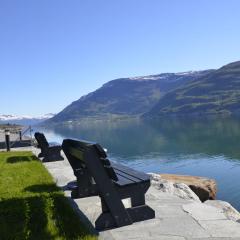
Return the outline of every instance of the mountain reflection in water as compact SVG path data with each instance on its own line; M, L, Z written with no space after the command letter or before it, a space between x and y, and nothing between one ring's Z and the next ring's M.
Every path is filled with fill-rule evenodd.
M218 186L218 193L217 198L223 200L228 201L240 211L240 119L227 117L225 118L164 118L152 121L143 121L136 119L117 121L84 121L76 125L62 125L40 129L46 133L48 139L61 142L65 138L75 138L84 139L97 142L108 149L108 154L111 159L122 163L145 172L168 173L202 176L216 179Z

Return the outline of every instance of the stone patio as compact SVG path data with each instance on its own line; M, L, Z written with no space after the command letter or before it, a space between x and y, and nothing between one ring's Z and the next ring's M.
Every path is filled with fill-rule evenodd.
M77 211L82 220L89 226L90 230L99 235L99 239L110 240L121 240L125 239L138 240L218 240L240 240L240 223L228 219L224 213L219 208L201 203L183 199L168 193L161 192L152 186L147 193L146 200L147 204L155 210L156 218L151 220L135 223L131 225L97 233L94 229L94 223L101 210L99 197L92 197L74 200L70 199L70 192L65 190L68 182L75 179L71 168L66 158L64 161L56 162L44 163L45 166L52 175L56 182L56 184L64 189L66 195L70 200L73 206ZM32 148L24 148L24 150L32 150L34 154L38 154L38 149ZM124 204L129 204L126 200Z

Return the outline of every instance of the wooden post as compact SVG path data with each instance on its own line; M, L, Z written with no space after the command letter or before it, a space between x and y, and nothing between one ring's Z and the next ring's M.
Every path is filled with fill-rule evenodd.
M6 149L8 151L10 151L10 131L9 130L5 130L5 135Z
M21 142L22 140L22 131L20 129L19 134L19 138Z

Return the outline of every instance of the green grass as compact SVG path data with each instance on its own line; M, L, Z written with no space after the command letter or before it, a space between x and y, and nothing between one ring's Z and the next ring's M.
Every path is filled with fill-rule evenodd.
M0 155L0 240L22 240L27 239L42 240L55 239L59 240L64 239L79 239L92 240L98 237L91 235L80 221L79 218L70 205L69 201L65 198L62 191L54 184L53 179L39 160L29 152L13 152L9 153L1 152Z

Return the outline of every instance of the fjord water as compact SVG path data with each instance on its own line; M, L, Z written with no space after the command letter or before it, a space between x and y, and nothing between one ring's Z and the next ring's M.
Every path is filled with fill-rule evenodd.
M240 211L240 119L236 118L212 118L208 119L198 118L191 119L177 118L166 118L153 121L143 121L136 119L117 121L105 121L83 122L77 125L68 125L56 126L51 128L43 129L48 139L61 142L63 138L75 138L84 139L100 143L104 147L108 149L108 154L110 159L127 165L133 168L146 172L179 174L201 176L212 178L216 180L218 185L218 191L217 198L229 202Z

